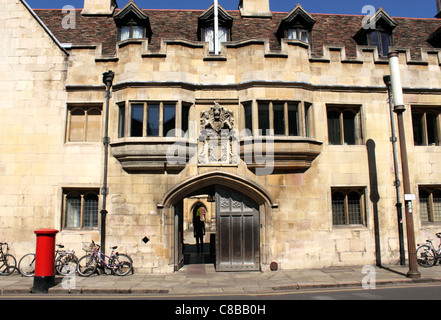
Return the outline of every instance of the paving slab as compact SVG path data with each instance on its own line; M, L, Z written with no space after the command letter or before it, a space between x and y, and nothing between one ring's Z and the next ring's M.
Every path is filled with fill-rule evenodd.
M97 295L102 294L133 294L166 295L180 295L221 294L251 294L290 291L308 288L340 287L347 286L362 286L367 276L371 277L376 285L382 285L394 283L426 283L441 282L441 267L437 265L431 268L420 268L421 278L413 279L407 277L408 267L395 265L379 267L371 266L352 266L305 270L283 270L263 272L216 272L213 264L196 264L184 266L180 271L171 274L151 274L135 273L123 277L105 274L83 277L76 275L70 278L56 276L56 286L50 288L49 293L56 294L64 293ZM0 295L26 294L31 291L33 284L33 278L27 278L15 273L13 275L0 277Z

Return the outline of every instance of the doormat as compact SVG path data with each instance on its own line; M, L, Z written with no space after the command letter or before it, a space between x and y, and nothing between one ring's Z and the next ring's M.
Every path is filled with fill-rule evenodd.
M187 270L187 276L204 276L206 275L205 264L190 264Z

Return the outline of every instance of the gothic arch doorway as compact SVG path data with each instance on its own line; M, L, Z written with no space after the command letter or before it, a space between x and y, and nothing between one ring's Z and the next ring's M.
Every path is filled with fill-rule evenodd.
M269 248L269 229L272 208L277 206L270 195L259 185L245 178L230 173L215 171L196 176L182 182L171 189L164 197L158 207L163 208L168 227L166 234L171 249L170 264L174 265L174 271L178 270L184 265L182 219L182 204L184 199L191 196L204 194L213 195L216 203L216 222L215 237L216 271L252 271L261 269L262 264L268 264Z
M207 207L204 203L199 200L197 202L192 205L190 210L191 216L191 222L193 226L195 224L195 220L200 219L198 220L206 221L207 218L206 215L208 211Z

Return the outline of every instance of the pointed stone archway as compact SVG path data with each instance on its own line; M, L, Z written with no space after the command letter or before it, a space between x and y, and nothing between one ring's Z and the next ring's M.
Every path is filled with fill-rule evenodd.
M275 202L272 197L265 189L255 182L241 176L221 171L210 171L185 180L170 189L164 196L158 208L162 209L165 226L165 240L170 248L169 253L169 264L173 266L175 271L179 270L183 265L184 257L182 247L182 215L180 211L183 199L195 194L208 193L216 192L216 199L220 199L218 190L230 190L238 194L242 195L244 200L248 205L243 206L243 208L249 208L249 203L254 203L253 219L245 219L245 215L239 219L234 218L230 221L240 221L238 225L234 224L230 224L226 230L222 231L223 239L228 233L228 239L237 234L237 230L241 229L243 225L249 226L248 221L253 221L253 239L249 241L253 242L253 255L257 255L259 259L251 259L257 262L257 266L249 267L239 266L233 263L229 264L235 267L229 268L224 258L223 267L218 269L219 271L248 270L257 270L262 269L262 265L269 265L270 247L269 243L270 239L269 235L271 228L271 215L272 209L278 206ZM216 255L218 256L222 248L231 247L231 244L224 242L221 247L216 239ZM217 219L221 218L219 212L216 212ZM244 244L241 250L250 246ZM218 224L217 233L221 232ZM247 236L244 233L241 237ZM222 253L225 255L225 249Z

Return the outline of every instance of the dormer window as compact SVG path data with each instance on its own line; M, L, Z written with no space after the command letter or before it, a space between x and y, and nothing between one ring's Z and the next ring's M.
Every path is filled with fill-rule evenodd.
M150 39L152 33L150 25L149 17L133 2L129 2L114 18L115 22L118 27L118 41L123 41L131 39Z
M295 40L299 40L309 44L310 41L310 31L305 29L297 28L289 28L288 31L287 36L288 34L288 39Z
M213 53L215 49L214 46L216 45L214 44L215 36L214 27L206 27L204 30L204 41L209 43L209 49L210 53ZM219 43L227 42L228 40L228 32L226 27L219 27L218 30L218 35Z
M435 30L435 31L431 33L427 41L434 47L437 48L441 48L441 27L440 27ZM441 15L441 12L440 13Z
M140 39L145 38L144 33L145 28L141 26L132 25L128 25L126 26L122 26L120 29L120 39L118 40L122 41L130 39Z
M354 40L360 45L366 45L377 48L379 56L384 57L388 55L390 47L392 44L392 33L397 24L381 7L373 16L369 18L363 26L357 33L354 37Z
M215 50L214 45L215 36L214 23L214 7L213 5L205 11L199 18L199 26L198 30L199 36L200 41L209 42L209 49L210 53L214 53ZM219 6L218 13L218 38L220 43L231 41L231 30L233 21L233 17L228 14L221 6Z
M280 25L277 33L279 40L283 38L293 40L298 40L311 45L312 40L311 35L312 28L316 21L298 4L290 13L288 16L283 19Z
M391 37L390 33L383 31L378 31L376 30L371 32L367 35L368 39L367 40L369 45L377 47L380 56L387 56L389 52L389 48L391 44Z

